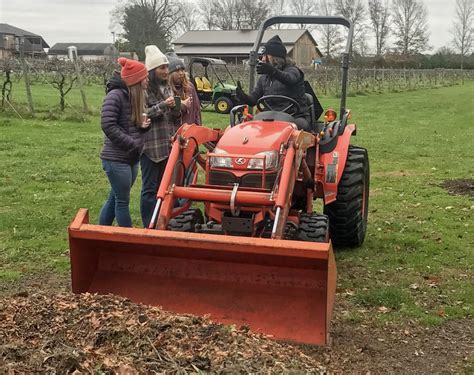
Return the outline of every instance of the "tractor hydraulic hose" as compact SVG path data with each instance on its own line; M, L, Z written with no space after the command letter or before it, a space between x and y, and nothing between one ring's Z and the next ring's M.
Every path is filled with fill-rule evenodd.
M275 238L276 233L280 216L281 208L279 207L278 206L276 211L275 218L273 225L271 236L271 238Z
M155 223L161 204L161 198L159 198L156 203L151 220L149 224L149 229L154 229L155 225Z

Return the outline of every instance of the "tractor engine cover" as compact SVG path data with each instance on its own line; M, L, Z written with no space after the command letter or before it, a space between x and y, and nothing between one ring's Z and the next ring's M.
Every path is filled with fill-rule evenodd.
M281 121L248 121L227 130L218 142L217 147L231 154L254 154L265 151L279 150L281 144L286 144L295 128L293 124Z

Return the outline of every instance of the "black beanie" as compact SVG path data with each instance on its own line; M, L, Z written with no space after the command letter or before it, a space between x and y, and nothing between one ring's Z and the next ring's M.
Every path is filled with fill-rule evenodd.
M272 56L285 58L287 55L287 51L280 38L278 35L275 35L266 42L262 50L263 55L264 54L270 55Z

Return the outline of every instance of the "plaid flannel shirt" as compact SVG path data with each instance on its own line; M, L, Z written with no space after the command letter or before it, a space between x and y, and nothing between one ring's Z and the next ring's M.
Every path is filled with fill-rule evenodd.
M158 95L148 91L147 104L147 112L148 116L151 120L150 130L144 136L144 142L143 153L151 160L157 163L167 158L171 150L171 139L174 135L181 124L181 114L169 108L163 101L174 94L168 85L160 85Z

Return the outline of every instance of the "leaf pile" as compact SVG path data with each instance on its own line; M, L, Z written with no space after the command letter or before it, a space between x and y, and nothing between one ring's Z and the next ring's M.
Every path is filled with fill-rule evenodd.
M26 294L5 298L0 303L0 369L10 374L38 372L69 373L89 373L124 374L163 372L170 373L184 373L193 372L220 373L291 372L318 373L325 370L316 359L303 354L298 348L273 341L263 336L254 334L244 327L239 328L214 323L204 318L168 313L159 308L135 304L121 297L87 294L77 295L69 294L49 295L38 293L30 296Z

